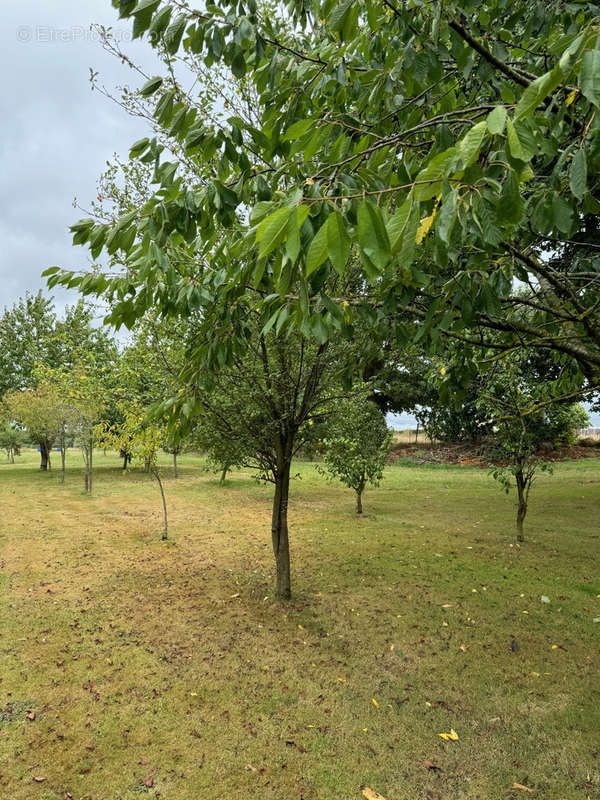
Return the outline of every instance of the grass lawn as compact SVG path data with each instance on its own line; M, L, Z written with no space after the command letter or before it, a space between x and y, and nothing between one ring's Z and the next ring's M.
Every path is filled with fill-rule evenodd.
M161 502L156 485L140 471L121 475L117 456L97 453L94 497L84 496L81 457L72 452L66 486L59 485L58 458L51 474L37 471L37 454L27 451L15 466L0 464L0 798L8 800L129 800L142 797L184 800L255 798L269 800L361 800L363 785L392 800L445 800L535 797L553 800L600 798L600 622L600 465L600 459L558 464L553 477L542 475L532 492L524 546L514 545L514 495L507 498L485 471L463 467L390 466L380 489L365 493L365 518L355 518L353 493L321 478L312 465L299 463L291 492L290 515L294 601L282 607L273 600L274 567L270 542L270 487L258 485L247 474L235 473L223 488L196 457L183 458L180 479L170 478L165 457L165 483L170 513L170 542L161 543ZM437 734L456 730L459 741L445 741Z

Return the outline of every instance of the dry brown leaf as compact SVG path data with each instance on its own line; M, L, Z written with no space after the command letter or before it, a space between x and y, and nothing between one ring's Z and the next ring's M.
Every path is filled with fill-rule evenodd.
M515 782L512 788L515 789L531 793L534 793L534 790L530 788L519 783Z
M256 773L259 771L255 768L255 767L250 764L247 764L246 766L246 770Z
M33 712L29 712L27 715L27 719L31 721L35 720L36 718L36 714Z
M429 759L424 760L424 765L426 769L434 771L441 771L441 768L435 764Z
M44 777L33 777L33 781L37 783L41 783L46 781L46 778Z
M364 797L368 800L387 800L384 797L368 787L363 787L362 792Z

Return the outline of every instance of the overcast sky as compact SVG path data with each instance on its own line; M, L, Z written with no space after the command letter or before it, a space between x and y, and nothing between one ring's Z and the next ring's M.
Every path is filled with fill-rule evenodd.
M99 71L107 88L122 84L139 85L134 72L104 51L89 27L94 22L110 26L134 58L152 70L153 54L147 43L131 42L131 21L119 20L109 0L22 0L11 4L1 1L0 67L3 78L0 99L2 126L0 141L0 311L26 293L45 287L40 272L52 265L81 269L90 263L87 249L72 246L68 226L83 215L72 204L75 196L84 207L96 196L96 180L115 151L126 157L130 144L148 133L141 121L129 118L123 110L90 88L89 67ZM77 300L77 294L54 289L58 309Z

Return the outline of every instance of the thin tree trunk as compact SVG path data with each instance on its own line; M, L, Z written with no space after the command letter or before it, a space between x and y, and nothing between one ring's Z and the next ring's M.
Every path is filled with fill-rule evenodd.
M145 459L145 463L144 470L147 474L151 472L151 460L149 459Z
M88 469L89 473L88 490L89 494L91 494L93 489L93 454L94 450L93 441L93 437L90 441L89 448Z
M356 493L357 497L356 502L356 513L360 515L361 514L363 513L362 498L362 494L363 490L362 489Z
M46 442L40 442L40 452L41 460L40 471L47 471L49 466L49 459L48 446Z
M157 466L152 469L152 473L156 479L158 483L160 490L162 498L163 508L163 520L164 524L163 529L162 540L165 541L168 539L168 530L167 507L165 495L163 486Z
M64 434L61 438L60 446L61 452L61 484L65 483L66 452L65 445L65 439Z
M277 580L276 585L276 595L279 600L289 600L291 596L291 585L289 540L287 518L291 461L291 457L284 458L277 470L275 478L275 492L273 502L272 529L272 541L276 565Z
M230 469L230 465L226 464L223 468L220 480L220 482L222 485L225 481L228 473Z
M516 526L517 528L517 542L524 542L524 533L523 528L524 522L527 512L527 502L525 481L522 470L520 470L515 474L516 479L518 498L518 505Z
M175 451L173 454L173 467L174 477L176 480L179 476L178 469L177 454Z

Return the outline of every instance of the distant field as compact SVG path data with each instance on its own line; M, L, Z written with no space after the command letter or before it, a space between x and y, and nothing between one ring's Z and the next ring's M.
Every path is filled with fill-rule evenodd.
M163 460L171 525L169 542L161 543L161 498L151 478L139 471L121 475L117 455L98 452L95 496L84 496L81 455L72 451L66 485L60 486L58 468L44 475L37 468L37 454L28 451L13 467L0 460L0 798L8 800L134 800L143 796L162 799L361 800L363 785L392 800L490 800L532 797L547 800L598 800L600 793L600 587L600 458L559 464L533 488L524 546L514 545L514 497L504 495L485 470L451 466L389 466L381 488L365 494L365 517L355 517L352 492L325 481L308 462L296 465L290 508L294 601L281 607L274 600L269 526L271 489L238 472L222 487L199 458L185 457L178 481L169 476L169 456ZM457 732L459 741L444 741L438 733Z

